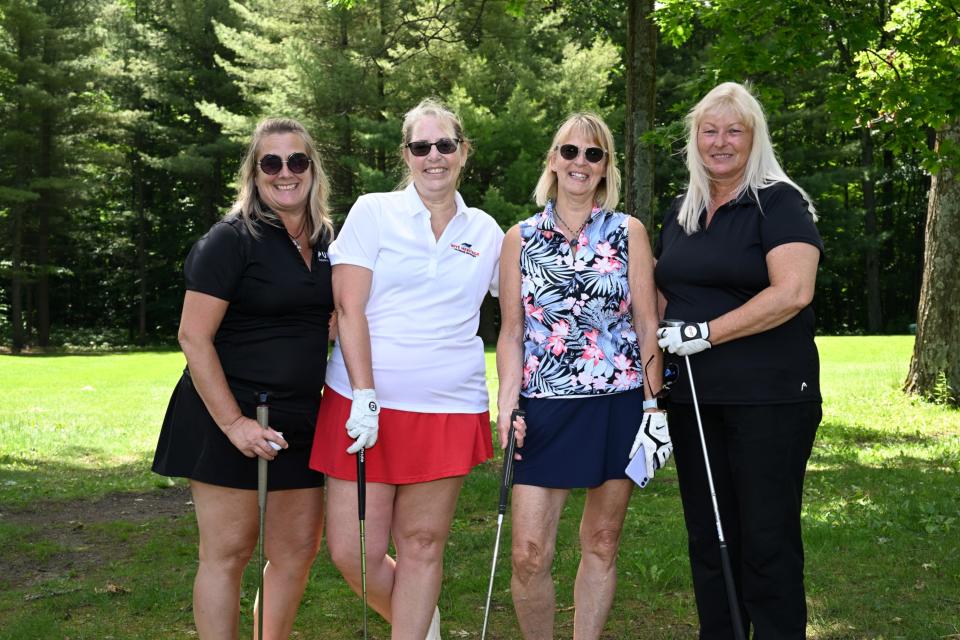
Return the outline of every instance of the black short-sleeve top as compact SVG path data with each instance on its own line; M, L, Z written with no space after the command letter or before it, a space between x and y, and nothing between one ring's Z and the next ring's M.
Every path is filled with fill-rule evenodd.
M184 269L187 289L229 301L229 306L214 338L214 344L229 385L239 401L248 404L259 390L267 390L273 394L272 404L290 411L316 411L325 377L329 321L333 307L331 267L327 254L328 240L323 239L312 249L310 270L283 228L257 222L258 237L253 236L239 217L230 216L215 224L193 247L186 258Z
M776 183L757 192L757 199L749 192L717 209L709 226L705 228L706 211L701 214L699 231L687 236L677 218L683 197L675 199L667 214L654 252L657 259L654 280L667 301L664 318L701 322L711 320L744 304L770 284L766 261L767 252L782 244L800 242L812 244L823 254L823 244L805 200L797 189L787 183ZM820 400L818 352L814 340L814 309L809 304L791 319L769 330L721 344L690 357L699 402L707 404L778 404ZM688 378L684 372L671 393L671 401L692 403ZM682 366L684 359L667 355Z

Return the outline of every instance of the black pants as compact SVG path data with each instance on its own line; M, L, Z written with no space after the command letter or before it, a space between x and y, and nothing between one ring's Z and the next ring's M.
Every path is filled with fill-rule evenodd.
M800 517L804 475L822 413L820 402L783 405L707 405L700 408L725 539L728 545L743 621L748 630L752 624L755 640L805 639L807 613L803 580L804 559ZM669 421L687 530L690 560L700 625L700 640L728 640L734 638L720 559L717 530L693 405L670 403Z

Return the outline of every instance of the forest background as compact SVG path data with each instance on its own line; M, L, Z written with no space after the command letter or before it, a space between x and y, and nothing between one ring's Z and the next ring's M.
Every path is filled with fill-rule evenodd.
M827 255L818 275L816 306L819 333L904 333L915 330L920 307L920 346L929 309L950 310L960 303L960 190L955 179L960 160L960 12L955 0L663 0L583 0L576 2L526 0L0 0L0 340L15 353L35 347L150 345L174 343L183 291L182 262L189 248L231 204L244 143L260 117L284 115L302 119L317 141L332 183L333 211L339 224L359 193L393 189L399 177L399 134L401 115L425 96L438 96L459 112L475 148L460 189L468 203L488 211L505 228L535 210L530 197L553 131L570 111L590 109L603 114L615 132L625 180L624 209L644 221L654 238L664 210L685 185L683 116L708 89L723 80L749 81L766 108L776 148L789 175L812 194ZM953 319L926 327L940 348L925 376L960 393L960 324ZM496 310L485 314L484 337L492 337Z

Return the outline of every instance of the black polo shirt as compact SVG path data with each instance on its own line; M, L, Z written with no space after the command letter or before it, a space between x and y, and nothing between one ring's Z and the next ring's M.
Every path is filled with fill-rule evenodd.
M759 203L749 191L735 201L723 205L715 213L709 227L705 229L706 210L700 216L700 230L688 237L676 218L683 198L676 198L666 216L654 253L658 260L655 270L656 285L667 300L665 318L700 322L712 320L744 304L770 284L765 255L775 247L786 243L803 242L815 245L823 254L823 245L806 202L796 189L783 182L758 191ZM690 357L699 402L706 404L777 404L820 400L818 352L814 340L814 312L811 304L778 327L719 345ZM684 370L670 396L673 401L687 403L692 401L687 374ZM667 355L667 359L677 361L683 371L683 358Z
M316 411L325 377L329 321L333 305L330 262L327 256L328 240L320 241L312 252L312 266L309 270L284 228L258 223L259 237L254 237L238 217L231 216L215 224L192 248L185 262L186 288L228 301L229 305L214 338L214 344L230 388L242 404L252 402L255 392L265 389L273 393L273 405L292 411Z

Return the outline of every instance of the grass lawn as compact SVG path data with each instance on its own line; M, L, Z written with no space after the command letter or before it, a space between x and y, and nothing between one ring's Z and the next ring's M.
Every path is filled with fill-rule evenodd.
M194 637L190 596L196 560L196 527L184 484L153 475L148 469L166 402L184 361L178 352L132 354L0 357L0 388L7 389L0 411L0 565L0 639L157 639ZM808 471L804 515L811 639L905 639L960 638L960 412L910 399L899 392L912 348L912 337L831 337L819 339L825 400L823 421ZM695 639L696 619L685 550L686 543L674 469L671 464L647 489L635 491L629 510L620 557L618 593L604 639ZM499 458L470 474L460 499L448 550L440 605L444 638L479 638L495 528ZM360 637L361 605L332 568L324 548L319 556L295 629L295 637L340 640ZM557 589L557 637L572 636L572 586L578 560L575 544L583 492L572 493L562 521L555 570ZM520 638L510 602L508 545L501 552L489 638ZM246 638L256 582L254 566L244 578L242 629ZM389 639L389 628L371 613L371 638ZM492 353L488 353L489 382L496 387ZM507 517L503 540L510 540Z

